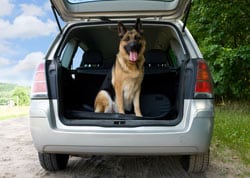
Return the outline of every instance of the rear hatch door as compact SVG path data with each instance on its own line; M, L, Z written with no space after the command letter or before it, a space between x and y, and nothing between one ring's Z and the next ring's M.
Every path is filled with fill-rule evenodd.
M185 14L186 10L191 2L191 0L51 0L52 5L57 11L60 16L65 22L82 20L92 18L105 18L116 19L121 18L150 17L163 17L172 20L181 19L184 14Z

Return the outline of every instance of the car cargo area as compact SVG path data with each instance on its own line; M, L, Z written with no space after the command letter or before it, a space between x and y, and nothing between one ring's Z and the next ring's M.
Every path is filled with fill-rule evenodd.
M164 23L155 25L149 22L143 24L144 32L144 36L147 42L145 55L144 76L141 89L140 104L143 117L136 117L133 111L129 111L125 114L111 113L94 113L94 100L106 76L110 72L116 58L116 54L118 50L119 40L116 23L94 24L74 26L68 30L67 34L61 45L60 58L57 62L58 101L61 120L66 124L71 125L106 125L112 123L119 126L134 122L138 125L157 125L161 123L169 125L174 125L179 122L182 114L182 102L180 102L182 97L182 81L183 75L182 71L184 66L184 48L181 44L177 30L173 25ZM129 29L134 24L129 22L124 25Z

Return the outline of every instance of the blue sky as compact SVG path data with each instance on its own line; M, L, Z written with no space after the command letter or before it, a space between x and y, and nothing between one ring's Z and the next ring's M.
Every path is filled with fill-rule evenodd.
M59 31L51 9L49 0L1 0L0 13L0 83L17 83L15 84L30 86L32 81L33 76L36 65L42 60L48 49L53 40Z

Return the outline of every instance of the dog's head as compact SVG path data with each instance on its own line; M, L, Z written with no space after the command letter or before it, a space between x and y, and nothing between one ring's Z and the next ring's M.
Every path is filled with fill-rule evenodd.
M121 39L119 49L119 54L123 56L122 57L126 59L131 63L135 63L140 60L144 59L143 56L145 49L146 43L143 37L143 32L142 25L140 19L137 19L135 26L132 30L126 30L125 26L120 22L118 24L118 35Z

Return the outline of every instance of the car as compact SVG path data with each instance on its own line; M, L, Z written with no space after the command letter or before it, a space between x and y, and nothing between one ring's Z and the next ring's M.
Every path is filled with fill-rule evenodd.
M52 8L60 31L51 45L44 59L38 66L35 72L32 86L30 112L30 126L33 142L38 154L41 166L47 171L56 171L66 168L70 155L79 156L88 154L95 155L179 155L183 158L181 162L187 172L203 172L207 169L209 162L209 151L213 128L214 118L214 105L213 80L207 63L203 57L194 39L186 26L188 15L191 5L191 0L139 0L135 1L123 0L112 1L108 0L51 0ZM102 83L111 69L116 57L120 40L117 34L117 23L121 22L128 28L132 28L139 17L143 27L143 34L146 40L144 76L141 86L140 106L143 117L136 117L132 112L122 113L94 113L94 101ZM60 18L66 22L62 29Z

